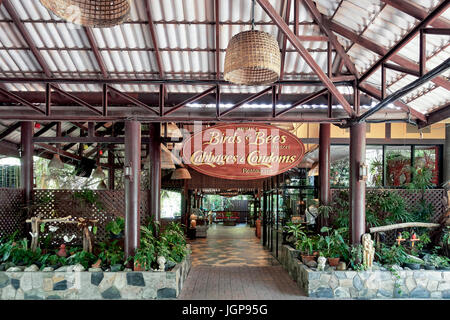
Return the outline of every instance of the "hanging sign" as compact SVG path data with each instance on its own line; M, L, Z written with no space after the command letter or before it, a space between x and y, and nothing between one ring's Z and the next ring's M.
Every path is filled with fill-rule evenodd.
M195 132L184 142L182 149L183 162L190 167L206 175L227 179L247 180L263 178L276 175L297 166L304 156L305 149L303 143L294 135L286 131L273 126L260 124L225 124L211 127Z

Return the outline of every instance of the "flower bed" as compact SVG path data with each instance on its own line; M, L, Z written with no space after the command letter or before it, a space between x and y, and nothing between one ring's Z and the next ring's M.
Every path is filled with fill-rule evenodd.
M303 264L298 258L299 251L287 245L283 245L281 249L280 262L290 275L297 283L300 288L310 297L323 298L356 298L360 299L413 298L450 299L450 271L438 270L400 270L392 272L380 267L380 270L368 271L336 271L332 269L328 269L328 271L318 271Z
M69 271L55 271L45 272L41 271L19 272L0 272L0 299L5 300L27 300L50 299L85 300L120 299L161 299L176 298L180 293L191 266L190 252L182 261L171 270L166 272L148 271L140 272L132 271L128 272L74 271L69 267Z

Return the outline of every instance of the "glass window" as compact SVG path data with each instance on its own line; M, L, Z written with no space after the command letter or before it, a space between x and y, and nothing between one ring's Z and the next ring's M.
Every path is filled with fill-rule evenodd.
M406 184L411 182L411 146L386 146L386 185L389 186L400 187Z
M181 192L170 191L166 190L161 190L161 218L173 218L181 216Z
M432 169L432 181L433 185L437 185L439 182L439 168L438 163L439 159L438 154L438 146L416 146L414 153L414 166L416 169L420 168L424 168L426 167Z
M381 187L383 184L383 149L381 145L377 146L366 146L366 163L368 166L368 178L366 183L368 187Z
M349 146L340 146L336 145L330 147L331 158L330 173L331 187L349 187Z

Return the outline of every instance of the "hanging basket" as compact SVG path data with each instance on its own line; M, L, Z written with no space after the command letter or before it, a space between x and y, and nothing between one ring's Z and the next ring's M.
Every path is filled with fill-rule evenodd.
M130 0L40 0L43 5L57 16L69 22L89 27L111 27L122 23L128 17L130 10Z
M278 43L274 37L269 33L257 30L252 30L239 33L232 37L228 45L226 52L224 70L224 79L235 84L252 85L260 85L269 84L277 81L280 75L281 65L281 55Z

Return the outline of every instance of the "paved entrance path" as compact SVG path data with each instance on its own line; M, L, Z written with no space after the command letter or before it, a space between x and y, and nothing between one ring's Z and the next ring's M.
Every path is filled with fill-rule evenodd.
M259 241L255 236L254 229L250 228L245 225L239 225L235 227L218 225L213 225L208 229L208 238L200 238L190 241L192 250L192 268L186 280L179 299L205 300L210 299L226 300L241 299L275 299L279 300L292 299L306 299L305 294L301 291L283 268L271 254L263 248Z

